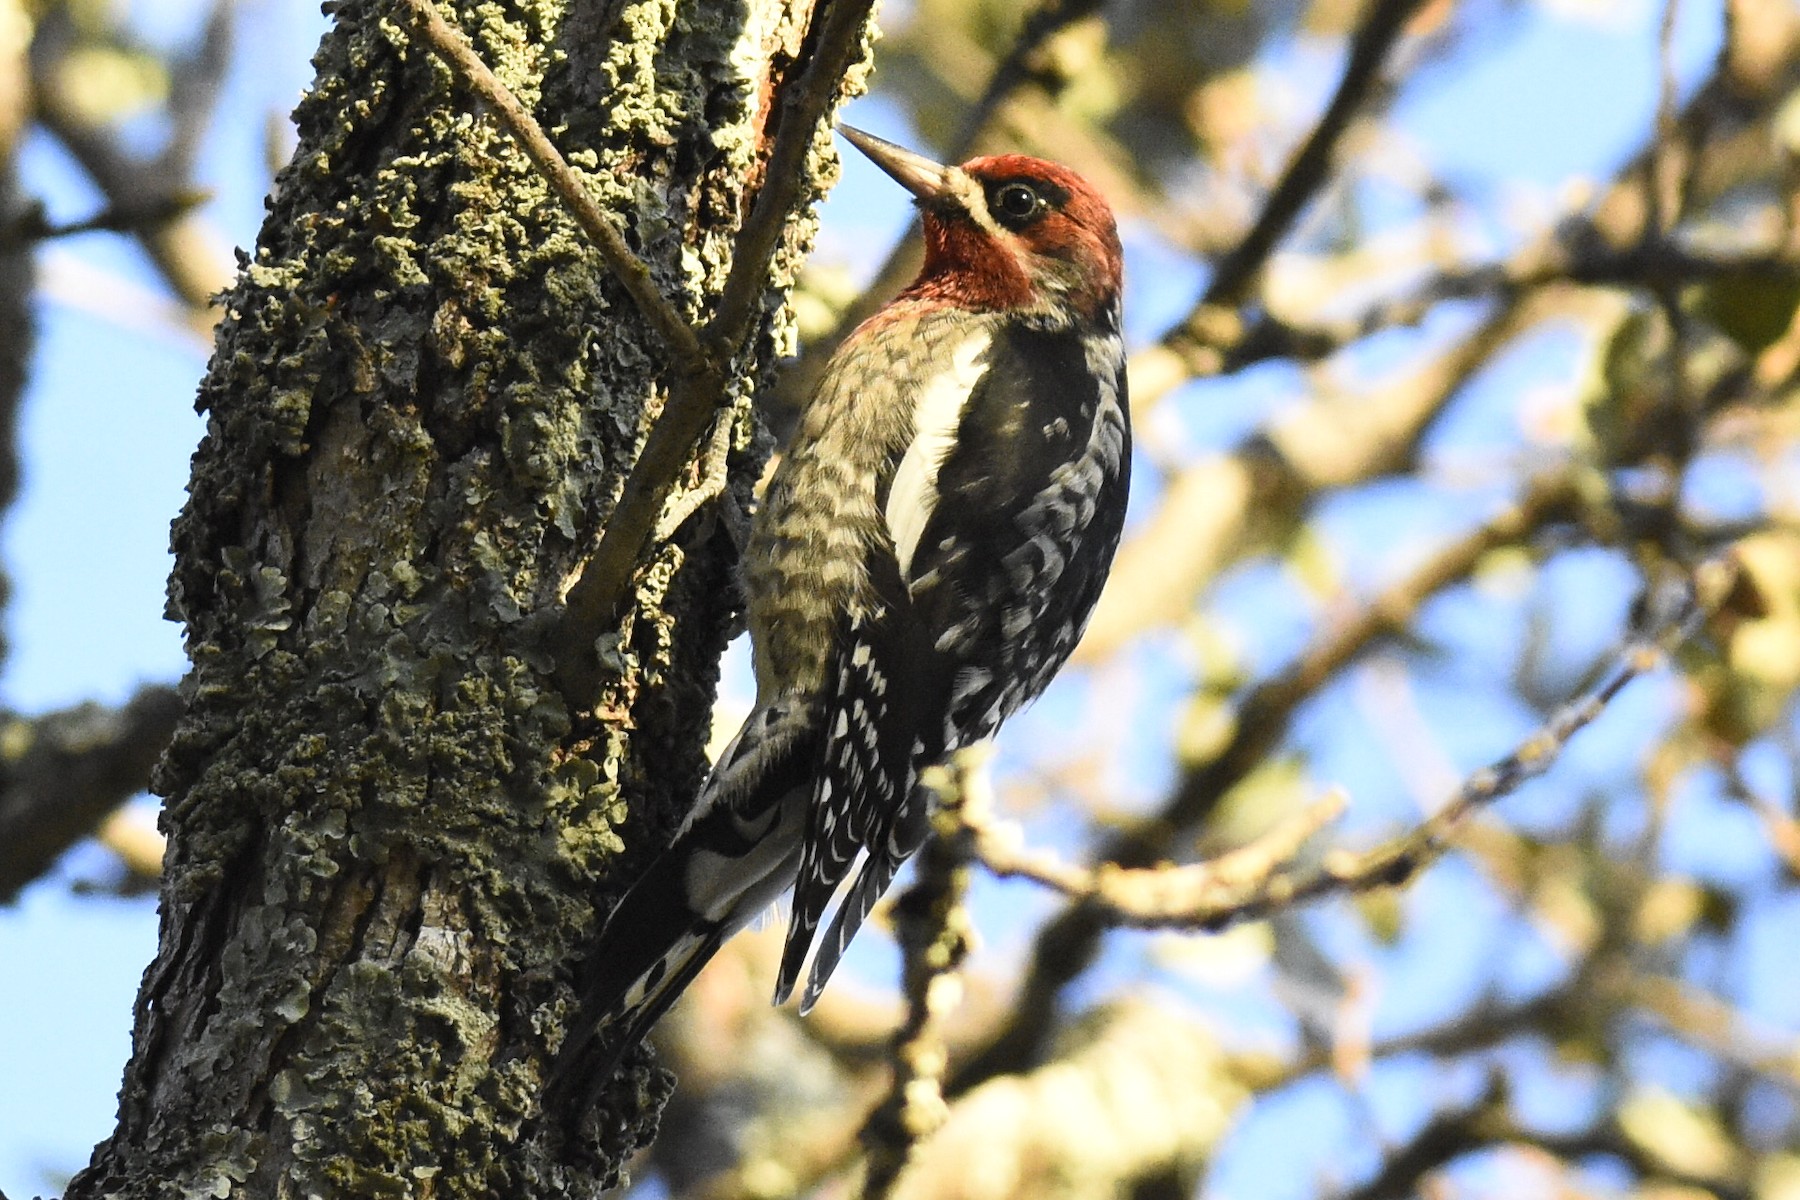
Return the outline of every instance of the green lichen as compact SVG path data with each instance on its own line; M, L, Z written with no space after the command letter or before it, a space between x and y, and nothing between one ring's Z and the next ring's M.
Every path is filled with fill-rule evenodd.
M469 113L436 63L372 0L343 0L318 57L319 79L296 113L301 138L253 257L226 298L216 357L198 398L209 422L175 540L169 609L187 622L190 710L160 776L171 837L162 959L151 972L120 1133L90 1176L116 1195L227 1194L239 1189L342 1195L507 1195L593 1190L609 1169L575 1165L546 1134L521 1135L535 1113L545 1060L572 1003L563 980L595 918L591 896L627 842L673 822L695 785L733 567L724 538L660 549L639 577L632 616L599 647L608 690L596 714L573 713L557 691L542 630L599 532L668 377L666 354L542 181L485 114ZM556 135L670 296L701 317L724 282L756 142L743 128L757 95L761 40L790 17L764 8L746 36L747 9L646 0L621 11L613 42L563 42L560 5L469 4L451 14L525 100L561 117ZM730 396L739 503L758 464L749 396L793 335L786 307L773 295ZM647 1136L663 1085L638 1075L608 1101L619 1119L597 1155L615 1162ZM788 281L813 230L808 217L791 223L772 278ZM144 1108L152 1078L161 1108Z

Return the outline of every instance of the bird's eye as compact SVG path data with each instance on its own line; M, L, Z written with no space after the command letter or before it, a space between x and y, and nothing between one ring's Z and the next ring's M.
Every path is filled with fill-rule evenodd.
M1038 214L1044 203L1043 199L1035 189L1025 183L1013 182L1004 185L996 191L992 202L996 217L1007 222L1023 222Z

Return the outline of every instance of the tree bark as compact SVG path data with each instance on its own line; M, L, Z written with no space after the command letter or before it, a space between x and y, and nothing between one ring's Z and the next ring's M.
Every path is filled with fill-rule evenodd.
M615 1179L624 1156L651 1137L666 1075L623 1072L577 1146L539 1105L545 1070L573 1012L572 978L628 843L655 844L697 786L719 653L730 631L736 547L711 505L643 563L620 628L600 640L606 687L597 705L556 690L554 641L559 602L591 550L675 366L516 147L473 107L386 0L343 0L316 60L318 80L297 111L300 147L280 178L254 255L243 259L198 401L209 422L175 534L170 610L188 629L187 714L158 775L168 837L159 950L142 983L117 1129L67 1196L589 1195ZM522 1L443 10L537 115L680 307L702 316L722 284L789 86L806 62L811 5L802 0L701 4ZM791 221L768 284L764 310L719 419L731 422L734 500L741 505L764 451L748 398L792 339L784 295L814 227L808 215ZM800 206L808 212L833 161L819 134Z

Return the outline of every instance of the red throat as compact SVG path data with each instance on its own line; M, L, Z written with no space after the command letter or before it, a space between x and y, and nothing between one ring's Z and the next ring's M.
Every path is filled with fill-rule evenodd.
M924 219L925 259L921 272L904 294L911 297L933 300L975 310L988 310L1029 307L1036 299L1035 287L1015 252L962 214L942 215L928 212Z

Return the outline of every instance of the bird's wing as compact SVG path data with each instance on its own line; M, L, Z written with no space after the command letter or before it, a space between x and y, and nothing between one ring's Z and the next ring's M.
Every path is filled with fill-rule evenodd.
M943 752L988 737L1008 715L1040 693L1072 650L1099 595L1122 529L1128 474L1129 439L1122 349L1116 332L1045 331L1014 324L1003 329L988 352L989 369L969 399L953 448L935 474L935 500L904 577L917 621L932 631L934 650L952 664L956 680L938 737Z
M865 861L820 944L801 1005L810 1009L863 920L928 831L928 798L916 785L918 771L951 750L991 734L1005 716L1039 693L1072 648L1096 599L1120 532L1128 441L1122 365L1116 334L1099 345L1079 335L1005 328L972 336L957 346L946 369L925 384L916 405L913 439L896 453L876 490L891 537L869 551L869 574L877 602L851 615L822 717L824 744L776 1000L790 994L824 910L860 855Z

